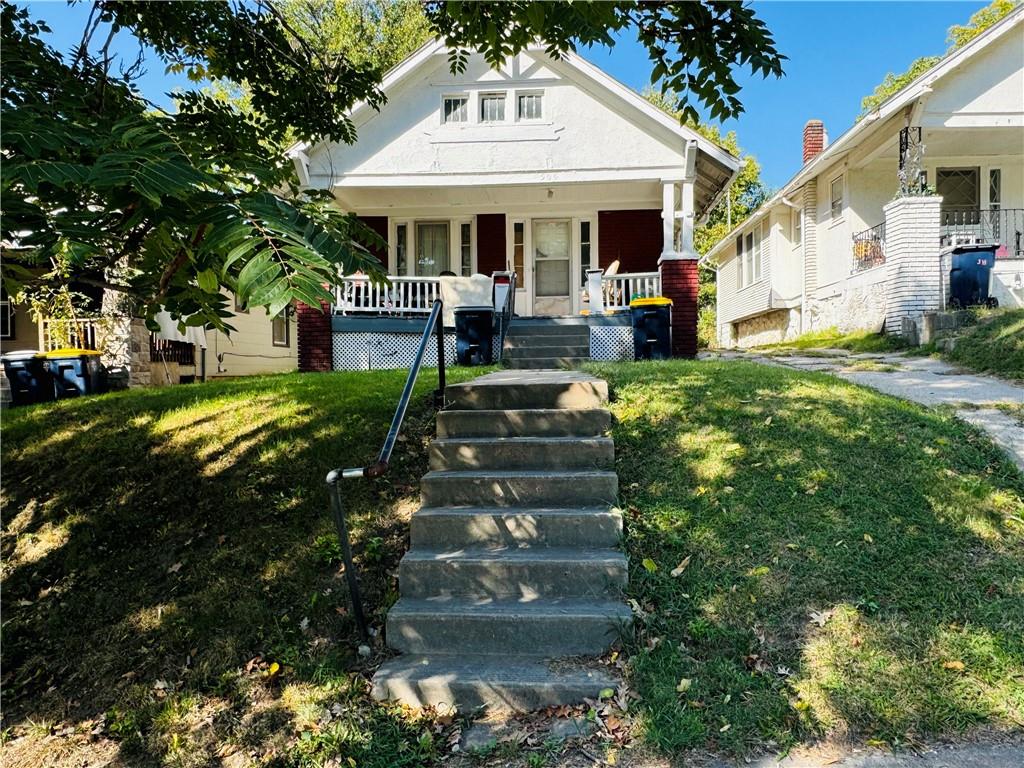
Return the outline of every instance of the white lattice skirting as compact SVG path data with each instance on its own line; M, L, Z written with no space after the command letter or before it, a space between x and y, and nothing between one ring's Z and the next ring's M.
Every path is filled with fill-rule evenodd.
M633 329L629 326L590 326L590 357L594 360L610 361L617 360L634 360L634 354Z
M409 368L412 364L421 338L420 334L360 332L334 332L332 336L332 364L334 370L372 370ZM452 331L445 334L445 364L449 366L456 365L456 334ZM437 367L437 349L435 340L427 348L423 363L427 367ZM494 353L497 354L498 339L495 335L492 341Z

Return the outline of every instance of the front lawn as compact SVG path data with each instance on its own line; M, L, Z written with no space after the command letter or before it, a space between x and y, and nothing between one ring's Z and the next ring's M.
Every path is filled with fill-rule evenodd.
M770 351L792 351L816 349L841 349L856 353L882 353L901 350L904 346L899 339L887 335L861 331L843 334L834 328L824 330L808 332L788 341L760 346L754 349Z
M667 752L706 745L738 754L827 735L900 744L981 724L1020 728L1024 714L1024 479L988 441L956 419L825 376L742 362L668 363L593 367L613 385L617 463L626 514L632 597L644 614L631 652L631 683L642 696L641 719L648 740Z
M1024 309L1000 310L989 315L983 315L977 324L971 326L957 338L955 346L943 356L950 361L976 371L995 374L1006 378L1024 381Z
M738 361L595 365L613 386L617 453L631 567L630 597L642 613L636 638L626 640L629 685L643 697L636 704L636 737L667 753L707 746L738 755L834 732L897 742L982 724L1020 727L1024 715L1024 481L988 442L954 419L823 376ZM343 766L412 766L438 763L457 724L368 702L365 679L381 656L377 638L371 660L360 659L322 481L329 468L372 460L386 430L405 372L282 376L114 394L3 413L3 664L5 764L77 764L102 757L132 766L229 764L245 756L259 764L319 766L336 754ZM433 426L428 378L419 386L388 482L355 481L345 486L362 583L377 626L396 595L395 566L407 544L407 527ZM478 374L454 369L453 381Z

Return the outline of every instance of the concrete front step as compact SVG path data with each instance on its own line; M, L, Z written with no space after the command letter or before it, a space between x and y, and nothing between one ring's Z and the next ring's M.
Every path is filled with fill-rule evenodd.
M617 550L599 549L541 547L509 548L468 548L441 550L418 548L410 549L399 564L399 582L402 596L414 598L441 597L455 595L464 597L534 599L545 597L611 597L619 595L627 586L628 572L625 556Z
M527 601L513 600L470 600L452 597L420 599L402 597L387 614L386 640L390 648L405 653L443 653L535 655L540 647L548 657L601 654L620 636L631 620L631 609L619 600L556 598Z
M608 437L507 437L503 438L469 438L441 439L433 441L428 449L431 470L471 470L500 469L509 470L542 468L556 470L610 470L614 468L614 442Z
M506 345L503 356L508 361L526 358L546 358L557 357L580 358L589 358L590 352L590 343L562 343L556 344L532 343L527 345L517 346Z
M521 334L514 336L506 336L504 347L506 351L513 349L526 348L536 345L549 346L568 345L589 347L589 331L584 333L532 334Z
M527 545L557 547L610 548L619 545L622 534L622 515L618 509L607 508L555 509L550 508L502 509L474 507L421 508L413 514L410 526L411 547L420 548L494 547Z
M377 700L393 699L413 707L440 706L455 706L465 712L485 707L492 711L530 711L550 706L583 702L583 698L596 698L602 689L616 687L619 683L603 667L561 664L554 666L544 659L490 655L471 656L457 655L404 656L385 662L374 675L372 694Z
M608 402L608 387L605 381L585 374L556 371L543 371L532 374L521 374L508 371L498 371L471 381L446 387L445 394L450 409L479 410L501 409L580 408L600 408Z
M589 334L589 324L584 318L560 318L539 320L517 319L513 320L507 331L507 336L538 335L578 335Z
M439 412L437 418L437 437L442 438L487 437L549 437L574 436L583 437L603 435L609 430L611 421L610 413L604 409L496 409L492 410L448 410Z
M509 369L556 370L572 370L590 361L590 357L526 357L506 360Z
M593 470L589 471L528 470L514 471L480 470L459 471L430 471L421 480L421 501L423 506L488 506L492 507L529 506L567 507L615 505L618 493L617 476L614 472Z

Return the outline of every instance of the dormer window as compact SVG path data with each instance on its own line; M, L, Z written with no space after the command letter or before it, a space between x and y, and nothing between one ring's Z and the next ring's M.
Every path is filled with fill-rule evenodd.
M443 121L445 124L452 123L464 123L468 122L468 96L445 96L443 99Z
M524 93L517 96L517 115L519 120L537 120L541 119L543 115L542 108L542 93Z
M480 95L480 120L485 123L492 122L505 122L505 103L506 97L504 93L485 93Z

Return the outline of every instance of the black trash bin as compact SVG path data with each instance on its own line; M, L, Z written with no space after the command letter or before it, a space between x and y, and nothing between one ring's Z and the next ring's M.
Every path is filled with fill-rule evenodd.
M994 305L995 300L989 296L990 274L994 264L997 245L993 244L958 245L951 250L951 268L949 278L950 293L949 298L950 306L954 308L982 305Z
M12 405L17 406L52 401L54 397L54 388L52 378L44 356L35 350L13 352L3 355L2 360L5 375L9 381Z
M634 356L635 360L650 359L667 359L671 357L671 318L672 300L663 297L633 299L630 303L634 341Z
M66 348L47 352L45 356L53 382L54 393L57 399L76 397L83 395L104 393L107 389L107 372L100 360L100 353L93 350Z
M454 310L456 333L456 347L458 364L467 366L490 364L492 360L492 348L493 308L488 306L462 307Z

